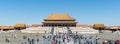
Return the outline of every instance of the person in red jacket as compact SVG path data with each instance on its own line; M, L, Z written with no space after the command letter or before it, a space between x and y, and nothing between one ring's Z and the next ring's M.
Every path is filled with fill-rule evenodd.
M57 40L54 40L54 44L57 44L56 41Z
M118 44L120 44L120 40L118 40Z

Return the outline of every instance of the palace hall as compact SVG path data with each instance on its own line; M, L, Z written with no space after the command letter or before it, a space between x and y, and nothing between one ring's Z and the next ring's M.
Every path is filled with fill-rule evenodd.
M71 27L75 27L77 23L78 22L74 22L77 20L71 17L67 14L52 14L47 18L43 20L45 21L41 23L43 23L43 26L53 26L51 27L58 26L62 26Z

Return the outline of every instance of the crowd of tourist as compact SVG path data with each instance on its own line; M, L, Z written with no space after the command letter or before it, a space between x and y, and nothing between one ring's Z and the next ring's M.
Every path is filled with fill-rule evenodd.
M69 34L65 33L63 34L52 35L45 37L46 36L42 37L49 40L47 41L51 41L52 44L120 44L120 40L114 40L116 41L111 40L107 40L101 41L100 42L101 38L97 37L97 34L95 38L91 36L87 36L76 34Z

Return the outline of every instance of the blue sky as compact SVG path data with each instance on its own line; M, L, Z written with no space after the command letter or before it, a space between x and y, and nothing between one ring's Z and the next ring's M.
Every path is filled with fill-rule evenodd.
M42 21L43 23L43 19L48 17L49 16L53 13L60 14L68 14L72 17L77 19L77 22L80 22L77 24L89 24L89 25L97 23L102 23L108 26L114 25L115 26L120 25L120 19L119 21L120 17L119 19L120 15L120 0L0 0L0 25L15 25L17 23L23 23L31 25L32 24L41 24Z

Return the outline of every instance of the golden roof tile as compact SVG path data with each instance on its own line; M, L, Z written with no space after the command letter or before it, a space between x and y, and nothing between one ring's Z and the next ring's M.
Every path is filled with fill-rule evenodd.
M1 26L1 29L13 29L15 27L11 26Z
M28 25L24 24L16 24L15 27L26 27Z
M71 17L67 14L52 14L52 15L45 19L43 20L75 20L75 19Z

